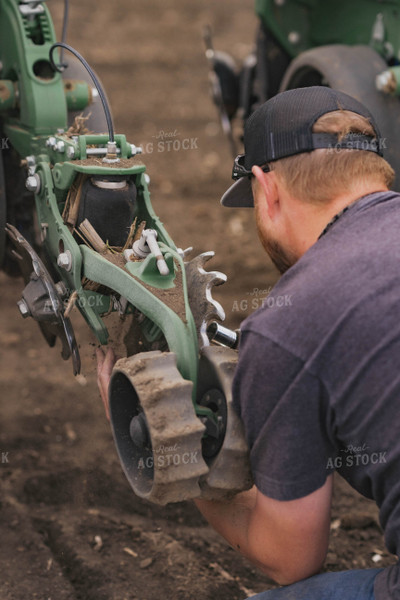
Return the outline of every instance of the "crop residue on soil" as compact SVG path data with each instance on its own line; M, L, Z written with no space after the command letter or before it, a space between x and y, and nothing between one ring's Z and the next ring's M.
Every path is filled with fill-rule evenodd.
M24 284L0 274L0 384L1 388L0 471L1 490L0 521L1 600L161 600L239 600L273 586L269 580L231 549L208 527L190 502L163 507L153 506L135 497L124 477L96 387L93 348L97 342L90 336L86 325L74 309L72 317L82 357L85 378L74 380L71 364L61 360L59 344L54 350L47 347L35 322L20 317L16 305ZM251 51L256 29L252 0L191 1L187 0L133 2L129 0L71 2L68 42L83 54L100 76L110 100L117 132L125 133L129 141L145 148L140 160L146 164L154 208L178 247L193 246L196 254L211 249L217 253L211 268L227 273L228 282L213 292L225 308L228 326L234 328L259 305L277 275L259 247L251 210L230 211L220 206L219 199L230 183L232 160L208 95L208 69L201 38L202 25L210 23L215 33L215 46L242 59ZM332 514L332 535L326 565L329 570L383 566L395 561L386 553L374 505L354 493L339 479ZM48 4L60 32L63 3L59 0ZM120 323L116 316L115 337L127 323ZM181 141L175 145L158 144L169 139Z

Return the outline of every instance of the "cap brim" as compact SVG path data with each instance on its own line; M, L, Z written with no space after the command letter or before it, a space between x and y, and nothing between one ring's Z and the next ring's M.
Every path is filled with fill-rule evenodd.
M254 207L253 197L251 184L251 180L247 177L243 177L234 183L224 194L221 199L221 205L229 207Z

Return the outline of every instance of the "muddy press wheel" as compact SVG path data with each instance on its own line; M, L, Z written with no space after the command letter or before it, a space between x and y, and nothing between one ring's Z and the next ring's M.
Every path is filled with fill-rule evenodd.
M373 115L380 129L385 146L383 150L385 157L395 170L397 174L394 189L400 192L400 146L398 142L400 138L400 102L398 98L386 95L376 89L375 84L376 76L387 69L387 64L376 51L367 46L330 45L315 48L302 53L291 62L282 81L280 91L315 85L325 85L344 92L354 97L363 103Z
M201 478L202 497L212 499L223 499L242 491L250 488L253 484L250 468L248 449L244 434L243 426L232 405L232 381L237 362L237 352L226 347L209 346L202 349L199 365L197 400L199 404L213 410L217 418L218 428L203 438L203 455L209 468L209 472Z
M114 439L122 466L130 484L137 495L158 504L164 504L181 501L200 496L198 479L209 470L202 457L201 440L205 428L195 413L192 401L192 382L183 379L176 366L176 357L174 353L162 353L158 350L139 354L120 360L116 363L110 383L109 391L111 423Z

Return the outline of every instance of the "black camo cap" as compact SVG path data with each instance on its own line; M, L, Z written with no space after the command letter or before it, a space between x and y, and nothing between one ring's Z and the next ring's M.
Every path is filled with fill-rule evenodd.
M379 144L380 133L374 118L363 104L345 93L322 86L314 86L285 91L268 100L251 115L245 126L244 139L245 154L236 158L232 175L236 182L226 191L221 200L223 206L238 207L253 207L253 200L250 177L253 165L263 166L272 161L321 148L352 149L371 151L383 156ZM358 134L349 134L339 142L336 134L312 133L313 124L323 115L338 110L351 111L367 118L375 130L376 137Z

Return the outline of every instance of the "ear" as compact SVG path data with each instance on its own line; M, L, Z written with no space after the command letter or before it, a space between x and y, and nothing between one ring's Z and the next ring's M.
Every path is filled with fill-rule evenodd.
M261 202L266 210L270 219L274 220L280 210L279 193L275 174L273 171L266 173L258 166L253 166L252 172L258 183L259 191L258 195L254 194L255 202Z

